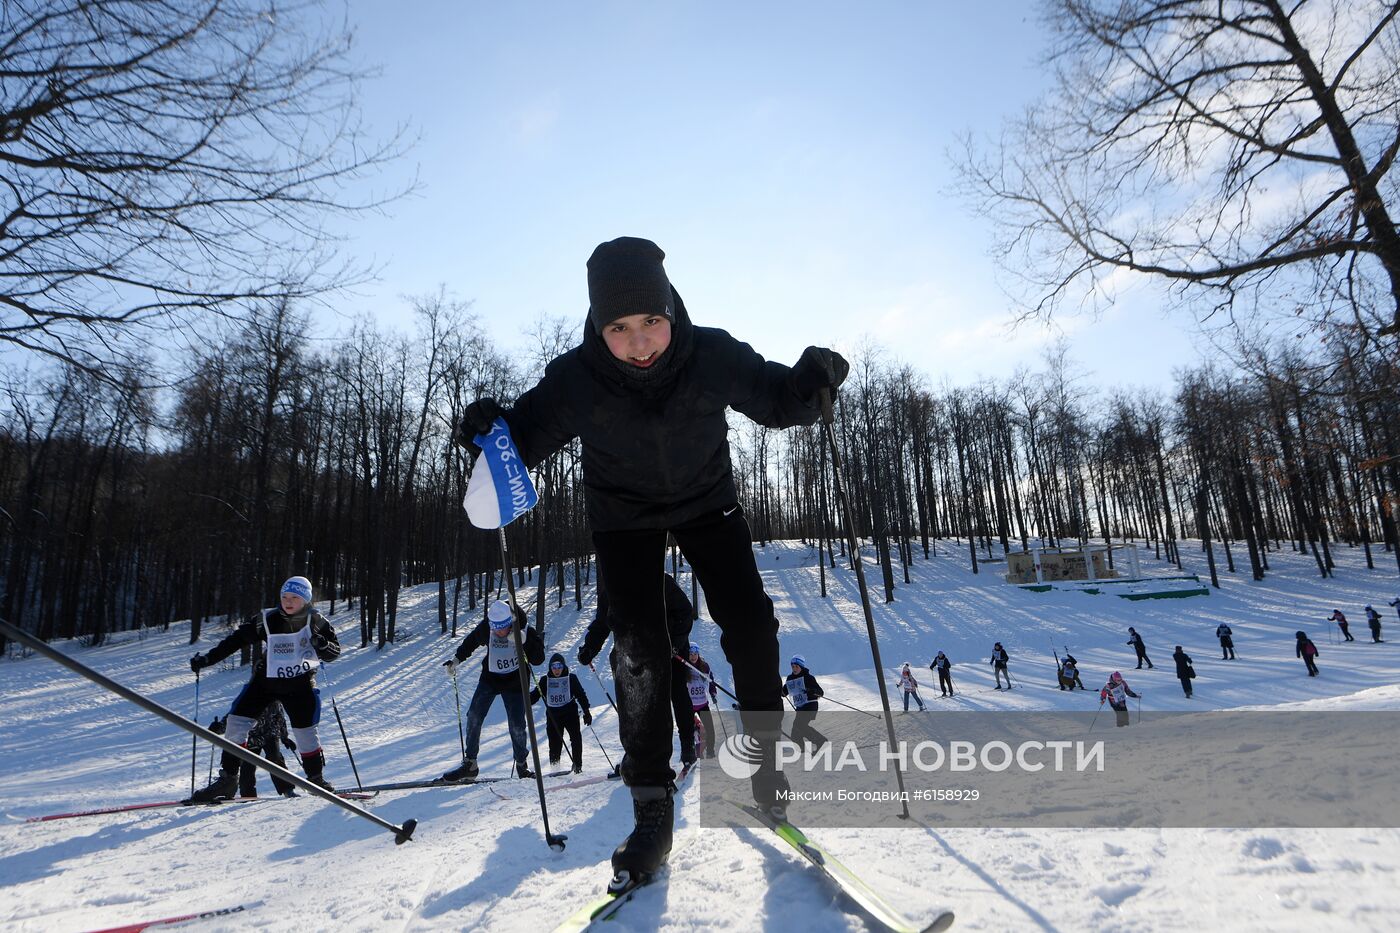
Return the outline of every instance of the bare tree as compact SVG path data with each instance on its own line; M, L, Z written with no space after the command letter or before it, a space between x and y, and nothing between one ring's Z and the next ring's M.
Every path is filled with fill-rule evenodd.
M1217 0L1049 0L1047 21L1057 40L1051 55L1057 81L1054 93L1008 129L996 150L981 154L971 141L962 167L981 208L1006 224L997 249L1004 264L1026 278L1031 314L1048 314L1065 301L1112 302L1113 276L1126 270L1165 280L1184 294L1211 293L1214 309L1235 312L1237 297L1263 298L1251 311L1353 315L1370 333L1400 326L1400 237L1396 225L1397 180L1392 172L1400 140L1400 3L1368 0Z
M327 215L372 208L375 197L352 198L350 184L401 150L397 135L380 145L367 142L355 111L356 85L363 76L350 59L351 37L314 2L279 3L270 0L10 0L0 7L0 340L96 369L131 328L222 311L254 299L283 303L356 279L359 274L336 258Z

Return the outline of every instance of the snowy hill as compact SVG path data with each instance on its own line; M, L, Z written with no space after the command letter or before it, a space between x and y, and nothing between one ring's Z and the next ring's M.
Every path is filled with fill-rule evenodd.
M189 789L189 736L39 657L0 663L0 926L8 930L76 931L259 902L231 919L200 921L199 929L433 929L548 930L605 884L610 851L631 827L627 791L611 781L548 794L552 829L570 835L567 850L554 854L543 844L533 781L383 794L368 806L388 820L421 822L413 842L396 848L385 831L311 799L138 812L30 825L26 816L182 797ZM962 553L917 562L889 606L872 597L889 682L901 661L913 661L929 701L929 660L940 649L951 657L959 698L930 702L934 710L1095 709L1094 690L1111 670L1126 670L1150 709L1249 708L1400 709L1400 646L1370 644L1360 606L1396 598L1397 581L1387 554L1368 572L1358 552L1339 548L1338 578L1319 581L1310 556L1271 554L1274 572L1262 583L1222 576L1223 590L1187 600L1138 601L1068 592L1032 593L1004 584L995 563L973 576ZM1400 833L1395 830L824 830L813 834L918 921L945 903L957 910L957 930L1390 929L1399 903ZM441 666L456 642L437 634L435 585L406 592L399 620L400 641L382 651L354 648L354 616L332 618L348 649L321 684L335 695L365 783L434 776L460 760L452 692ZM860 916L785 850L757 832L697 828L693 803L680 799L678 849L670 882L643 891L612 926L622 930L862 930ZM860 599L849 570L828 573L830 599L820 598L813 552L795 543L777 543L755 551L781 621L783 654L802 653L832 699L867 709L878 705ZM99 649L59 646L89 665L185 715L195 707L186 627L126 634ZM248 673L228 663L202 677L200 719L223 713ZM546 641L571 660L593 606L550 608ZM506 775L511 757L499 703L483 730L482 775ZM328 702L322 729L332 780L347 788L353 781ZM1004 642L1021 691L995 692L987 660L993 641ZM1077 656L1088 693L1056 690L1052 647ZM1321 648L1321 676L1309 679L1293 653L1297 629L1306 629ZM1194 657L1196 698L1183 698L1169 658L1177 643ZM1335 606L1348 613L1357 643L1333 647L1324 620ZM1142 632L1157 671L1133 671L1126 626ZM1212 632L1221 620L1233 626L1239 660L1222 664ZM618 758L616 719L609 710L594 722L609 755ZM701 619L694 636L712 662L720 658L716 628ZM585 729L585 772L600 774L608 767ZM596 680L580 675L598 713L608 707ZM200 747L197 778L206 779L209 748ZM222 634L208 631L199 651Z

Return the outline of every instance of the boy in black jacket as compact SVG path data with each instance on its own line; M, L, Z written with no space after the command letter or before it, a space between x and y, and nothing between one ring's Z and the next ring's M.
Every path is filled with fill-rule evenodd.
M506 711L517 776L521 778L534 777L527 764L527 732L519 669L521 659L516 650L511 619L521 627L526 661L531 665L540 665L544 659L544 644L538 632L528 627L522 611L512 612L510 603L496 599L488 608L487 617L467 635L453 657L443 664L453 676L458 668L477 648L487 648L482 664L482 673L468 706L464 757L461 765L445 773L441 780L456 782L467 782L475 779L479 772L477 762L482 724L495 698L501 696Z
M238 695L226 720L226 739L245 746L254 725L269 704L277 700L287 712L307 779L328 790L334 789L324 777L325 758L318 737L321 703L314 677L320 663L335 660L342 652L335 632L327 620L312 608L312 587L306 577L293 576L283 584L278 608L263 609L205 654L197 654L190 659L191 670L197 672L248 646L253 650L251 678ZM221 755L220 772L211 784L189 798L194 803L209 803L235 795L241 759L226 750Z
M819 708L818 699L825 694L819 684L808 668L802 655L794 655L790 660L790 670L781 692L791 699L795 712L795 720L791 735L793 740L800 743L809 742L819 748L829 740L811 725Z
M546 704L546 724L549 764L559 765L563 748L563 736L567 731L571 747L572 769L574 773L582 773L580 711L584 725L591 725L592 720L589 701L576 675L568 671L563 655L556 653L551 656L547 674L540 677L530 696L532 705L543 697Z
M598 245L588 262L589 311L581 344L551 361L541 380L506 411L493 399L478 399L467 408L457 434L464 441L488 431L497 416L504 416L526 466L532 468L577 437L582 441L583 484L601 580L611 602L611 621L618 654L617 675L620 737L625 751L622 774L633 795L635 828L613 856L615 875L650 875L666 860L672 843L674 776L670 763L670 695L673 647L666 634L663 577L667 534L672 534L699 579L732 671L747 733L757 741L760 761L751 782L754 799L764 808L776 808L787 783L775 766L783 702L779 691L777 621L754 560L750 531L738 500L728 446L728 407L772 429L816 423L821 390L839 387L850 367L831 350L809 347L794 368L768 361L723 330L694 326L663 268L664 252L650 240L625 237Z

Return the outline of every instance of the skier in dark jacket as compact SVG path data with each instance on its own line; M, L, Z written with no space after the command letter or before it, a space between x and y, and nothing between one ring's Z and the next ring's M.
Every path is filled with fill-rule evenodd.
M1348 621L1343 613L1339 609L1335 609L1327 621L1336 623L1345 641L1352 642L1356 639L1350 634Z
M683 765L693 763L696 754L694 716L689 689L690 670L673 654L670 700ZM693 623L694 605L668 572L665 577L666 629L670 643L678 650L688 642ZM606 592L600 581L597 591L597 605L594 619L590 624L577 654L580 664L590 666L611 633L610 606ZM609 663L615 682L617 677L616 650L609 652Z
M550 765L560 764L565 732L569 737L573 773L582 773L582 746L580 714L584 725L591 725L592 719L588 698L576 675L568 671L563 654L556 653L551 656L546 674L540 677L530 696L532 704L544 698L546 705L546 729L548 740L548 756Z
M951 677L951 663L943 651L939 651L930 666L937 674L942 697L954 696L954 692Z
M474 780L479 774L477 759L483 722L495 698L500 696L505 706L517 777L534 777L527 764L527 729L520 677L521 659L515 645L511 619L520 627L526 663L539 666L544 660L544 644L538 632L528 626L523 612L517 608L513 614L510 602L497 599L488 606L487 617L467 635L452 657L442 664L454 678L459 666L479 648L487 648L482 663L482 673L468 706L465 739L465 749L462 764L441 776L444 781L467 782Z
M612 857L616 876L651 875L670 854L674 816L668 706L673 649L664 626L663 572L667 534L673 536L700 581L730 664L747 734L756 741L759 761L750 782L755 802L779 815L787 783L775 765L781 709L776 618L755 563L748 524L738 502L728 445L728 407L772 429L816 423L822 392L838 388L850 367L837 353L810 346L793 368L769 362L723 330L695 326L663 267L664 252L650 240L626 237L598 245L588 262L589 313L580 345L550 361L541 380L506 411L493 399L479 399L468 406L457 433L464 441L484 433L503 415L526 466L532 468L575 438L580 438L587 512L603 585L609 595L618 660L617 675L620 737L624 748L623 778L633 792L635 828Z
M1319 651L1304 631L1297 631L1296 636L1296 647L1295 656L1303 659L1307 668L1309 676L1316 676L1319 671L1314 659L1319 655Z
M1235 654L1232 636L1232 631L1228 624L1222 623L1216 628L1216 636L1219 640L1222 652L1222 660L1235 659Z
M1115 671L1100 692L1102 702L1107 701L1115 713L1116 726L1123 727L1130 725L1130 716L1126 701L1128 697L1139 698L1139 694L1133 692L1120 672Z
M1147 655L1144 642L1141 635L1133 627L1129 627L1130 639L1126 644L1133 646L1136 654L1137 662L1136 669L1141 669L1144 662L1146 663L1149 670L1153 669L1153 665Z
M1006 689L1011 689L1011 679L1009 675L1008 664L1009 656L1000 642L996 642L989 662L993 667L996 680L996 690L1002 690L1001 675L1005 672L1007 681Z
M226 739L245 746L255 723L271 702L280 702L288 714L307 779L329 791L334 788L324 777L325 757L319 741L320 695L315 686L315 672L321 663L337 659L342 651L331 624L312 607L312 586L304 576L292 576L282 585L278 607L261 610L205 654L196 654L189 661L191 669L197 672L245 648L252 648L252 675L232 705L226 720ZM220 759L220 773L211 784L189 798L195 803L208 803L235 795L241 759L226 750Z
M1072 656L1067 654L1060 665L1059 674L1059 686L1061 690L1073 690L1076 686L1081 690L1085 690L1077 665L1077 661Z
M790 658L790 671L782 687L782 693L791 700L795 713L791 738L800 744L811 743L818 748L829 740L812 725L819 708L818 699L825 694L819 684L808 668L804 656L795 655Z
M1176 667L1176 676L1180 680L1185 696L1190 699L1193 694L1191 680L1196 677L1190 656L1185 653L1181 645L1177 645L1173 657Z
M1366 614L1368 624L1372 634L1373 643L1380 643L1384 640L1381 638L1382 626L1381 619L1378 613L1372 606L1367 605L1364 610Z

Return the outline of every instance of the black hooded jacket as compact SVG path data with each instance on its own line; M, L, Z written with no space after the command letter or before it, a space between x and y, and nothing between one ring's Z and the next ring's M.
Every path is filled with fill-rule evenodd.
M524 624L523 612L516 610L517 622L522 628L522 640L525 656L530 665L538 666L544 659L544 643L538 631ZM486 647L490 644L491 630L488 621L482 620L465 638L454 654L456 661L462 663L479 648ZM489 650L482 662L482 678L496 685L498 689L509 689L518 683L519 671L497 672L490 670Z
M814 424L820 415L815 399L801 398L792 383L790 366L766 361L749 346L719 328L694 327L675 289L675 317L671 345L657 363L658 371L633 378L611 356L602 338L586 323L582 343L551 361L539 383L521 395L505 417L521 456L531 469L577 436L582 441L583 473L589 523L594 531L666 529L737 502L729 450L726 409L730 407L765 426L776 428Z
M568 678L570 694L570 701L560 707L548 707L549 712L561 711L574 708L575 704L585 711L590 710L590 704L582 686L576 675L569 671L567 664L562 654L556 653L549 658L550 665L557 661L564 665L564 672ZM542 696L548 698L548 679L551 675L547 672L539 677L536 685L530 695L530 703L534 704L540 700Z

